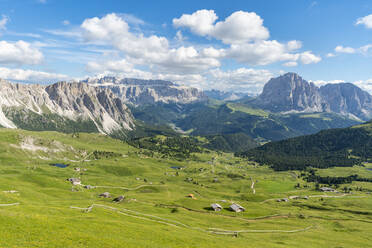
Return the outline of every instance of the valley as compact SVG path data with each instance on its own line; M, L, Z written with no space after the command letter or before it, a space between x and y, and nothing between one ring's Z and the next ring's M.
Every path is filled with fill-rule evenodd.
M239 246L302 247L326 246L339 247L360 247L369 245L371 228L372 184L365 182L354 182L345 185L352 190L346 194L341 190L344 185L340 185L340 193L322 192L315 189L315 183L305 181L300 175L301 171L274 171L267 166L261 166L251 161L237 157L230 153L219 153L204 149L189 158L180 160L164 157L158 152L151 153L103 135L82 133L70 134L0 129L1 152L0 205L0 236L5 238L0 240L0 247L72 247L122 247L123 242L128 247L148 246L155 247L235 247ZM356 173L372 179L372 173L359 166L347 168L318 169L316 173L322 175L351 175ZM244 212L236 213L229 210L231 203L237 203L246 208ZM218 203L224 208L216 213L210 209L211 203ZM80 178L82 184L72 185L67 178ZM124 201L116 203L111 200L120 195L124 195ZM49 165L53 163L67 164L66 169ZM100 198L99 194L109 192L112 198ZM277 199L289 199L279 203ZM251 187L254 181L254 192Z
M16 84L0 81L5 90L0 93L2 115L0 133L0 235L0 247L123 247L192 247L266 247L366 247L370 242L372 215L372 188L370 123L348 113L336 110L315 108L275 110L260 104L266 92L257 97L213 91L206 93L219 99L210 98L197 89L178 86L166 81L156 80L122 79L106 77L78 82L61 82L46 86ZM307 82L292 74L287 74L278 79L283 85L294 79L306 89ZM294 87L288 94L309 94ZM371 110L366 104L360 109L364 114Z

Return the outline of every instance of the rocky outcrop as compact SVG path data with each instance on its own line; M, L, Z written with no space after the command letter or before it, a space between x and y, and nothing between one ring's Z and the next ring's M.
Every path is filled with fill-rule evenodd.
M328 108L327 104L322 97L318 89L315 85L304 80L298 75L294 73L288 73L279 77L271 79L265 85L262 93L255 102L257 104L261 107L269 110L275 112L297 111L316 112L322 112L329 109Z
M7 117L3 110L6 108L13 108L12 115L14 117L14 111L31 112L38 115L49 114L55 114L73 121L82 120L88 120L92 121L101 133L109 134L118 130L132 130L134 127L134 120L132 115L127 107L113 92L108 89L97 88L84 83L73 83L61 82L46 86L34 84L17 84L8 82L0 79L0 103L1 107L0 116L0 125L9 128L16 128L17 126L10 117ZM27 121L27 118L23 118L22 121Z
M118 97L124 102L136 105L149 104L153 104L158 102L169 103L180 103L185 104L194 102L205 101L207 98L202 91L192 87L180 86L168 81L158 80L151 80L133 79L127 78L121 79L113 77L102 77L104 78L89 79L82 81L80 81L103 89L108 88Z
M341 83L337 84L330 84L320 87L320 92L324 100L326 98L330 108L330 111L343 114L357 117L363 120L370 120L372 117L372 96L358 87L350 83Z
M321 87L315 86L312 82L308 82L295 73L287 73L279 77L271 79L264 87L263 92L252 103L257 106L275 112L333 112L362 120L368 120L372 118L372 98L370 94L350 83L329 84Z

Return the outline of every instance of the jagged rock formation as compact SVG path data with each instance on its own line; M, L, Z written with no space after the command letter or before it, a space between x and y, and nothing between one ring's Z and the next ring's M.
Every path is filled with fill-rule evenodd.
M259 105L263 108L268 109L274 112L298 111L315 112L324 112L327 108L326 102L321 97L319 90L315 85L304 80L298 75L294 73L288 73L279 77L270 79L268 83L265 84L263 91L255 103Z
M320 87L320 92L324 100L326 98L329 105L330 111L343 114L357 117L363 120L370 120L372 117L372 96L358 87L350 83L342 83L338 84L330 84Z
M113 77L105 77L101 78L89 79L80 81L88 84L102 88L108 88L124 102L136 105L149 104L153 104L158 102L169 103L180 103L184 104L201 101L205 101L207 98L202 91L192 87L180 86L168 81L158 80L147 80L126 78L122 79Z
M43 122L54 122L55 127L61 124L57 121L66 120L76 122L91 122L98 132L109 134L116 131L123 130L132 130L134 127L134 120L131 113L125 104L108 89L97 88L84 83L73 83L61 82L46 86L34 84L25 84L11 83L0 79L0 103L1 107L0 112L0 125L9 128L17 128L17 124L23 126L28 122L35 122L27 126L38 125L41 123L36 123L36 119ZM38 118L45 115L54 116L59 119Z
M372 116L372 96L358 87L350 83L329 84L319 88L311 82L308 82L295 73L287 73L279 77L271 79L264 87L263 92L252 103L257 106L275 112L334 112L362 120L369 120Z

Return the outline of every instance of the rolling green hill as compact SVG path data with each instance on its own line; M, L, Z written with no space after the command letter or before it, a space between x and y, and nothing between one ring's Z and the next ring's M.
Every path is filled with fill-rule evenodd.
M132 107L132 112L136 119L140 120L149 125L172 125L184 131L184 133L196 136L226 135L242 133L258 142L262 142L275 141L297 136L316 133L323 129L347 127L360 123L359 122L334 113L323 113L307 114L303 113L281 114L275 114L240 103L227 103L215 101L210 101L207 103L200 103L183 105L179 104L161 104L141 106L136 108Z
M313 135L303 136L281 141L269 143L262 146L239 154L239 155L253 159L263 164L268 164L277 170L302 169L309 167L321 168L334 167L349 167L362 162L371 160L372 156L372 123L370 122L365 124L343 129L335 129L325 130Z
M33 132L0 128L0 247L248 247L369 247L372 217L372 199L368 192L372 190L372 184L365 182L353 182L346 185L354 194L323 193L317 192L315 183L300 178L297 171L276 172L269 168L226 153L209 151L191 152L192 156L179 161L161 156L163 151L152 151L142 148L135 148L123 142L103 135L82 133L68 134L52 132ZM318 170L318 175L332 175L340 173L344 176L360 172L363 167L352 167L350 171ZM237 213L230 211L229 207L234 201L245 208L245 212ZM212 203L219 203L224 209L215 213L210 207ZM80 178L81 185L72 185L67 178ZM113 202L114 197L124 195L124 200L119 203ZM102 192L110 192L111 198L98 197ZM55 163L66 164L66 169L50 165ZM276 200L288 198L288 202Z

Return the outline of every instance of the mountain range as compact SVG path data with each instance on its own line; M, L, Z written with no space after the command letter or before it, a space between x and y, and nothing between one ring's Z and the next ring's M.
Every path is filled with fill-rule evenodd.
M305 80L295 73L287 73L279 77L271 79L264 87L262 92L259 97L251 101L252 104L261 108L269 110L273 112L330 112L337 113L361 120L366 121L372 118L372 97L369 93L350 83L327 84L319 88L313 83Z
M237 147L233 142L252 145L273 140L280 140L297 136L315 133L323 129L347 127L369 119L372 115L372 98L368 93L349 83L326 85L319 88L303 79L295 73L288 73L272 79L264 86L263 92L255 98L242 93L223 92L214 90L204 92L195 88L177 85L168 81L108 77L98 78L90 78L77 82L60 82L48 85L11 83L0 79L0 105L0 126L8 128L18 128L30 130L50 130L66 132L96 132L123 137L131 133L140 133L145 136L156 127L156 133L161 133L165 130L173 135L182 134L207 137L214 142L225 142L229 144L215 145L222 147L234 147L229 150L235 151Z

